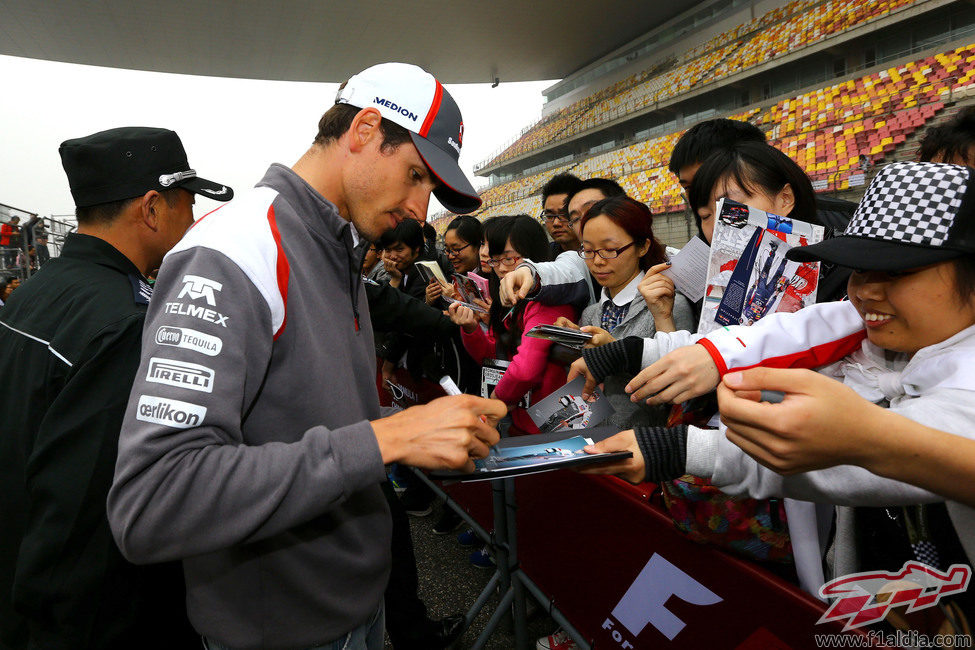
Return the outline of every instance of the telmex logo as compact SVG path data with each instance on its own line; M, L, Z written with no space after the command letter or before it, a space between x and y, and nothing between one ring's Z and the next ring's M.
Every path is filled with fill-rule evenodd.
M395 103L380 97L375 97L374 103L384 106L407 117L413 121L417 121L418 116L410 111L406 108L400 106Z
M187 274L183 278L184 285L177 297L177 299L187 296L194 300L203 297L210 306L215 306L215 297L214 290L219 292L222 288L222 284L218 282L199 276Z
M672 595L694 605L712 605L724 600L655 552L630 587L612 611L612 617L628 630L635 640L649 623L671 641L685 628L686 624L664 606ZM602 625L603 629L611 630L612 638L624 648L634 647L615 626L613 619L607 618Z
M222 340L215 336L210 335L188 328L168 326L162 326L157 329L155 340L157 344L189 349L210 356L217 356L222 348Z
M209 393L212 392L214 378L215 374L213 370L201 365L173 360L154 357L150 359L146 380L152 382Z
M182 429L198 426L204 419L207 409L201 406L177 400L173 400L142 395L139 400L136 412L136 419L147 422Z
M165 312L169 314L186 315L202 320L220 325L226 328L229 317L213 310L194 305L177 302L167 302L165 305Z

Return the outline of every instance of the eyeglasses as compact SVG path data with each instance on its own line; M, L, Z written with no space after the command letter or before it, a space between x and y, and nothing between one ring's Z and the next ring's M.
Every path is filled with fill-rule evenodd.
M590 208L598 202L598 200L590 200L585 203L576 211L574 211L566 221L569 226L574 228L577 223L586 215Z
M550 211L546 210L541 213L541 217L550 222L556 220L560 221L564 223L569 223L569 218L567 212L563 210L558 212Z
M619 248L589 249L582 248L578 251L579 255L585 259L594 259L597 253L602 259L613 259L618 257L621 253L634 245L635 241Z
M473 245L469 243L463 246L456 248L445 247L444 253L447 257L451 257L459 255L463 250Z
M487 260L487 264L492 267L496 267L500 265L508 266L512 266L522 259L522 256L518 255L509 255L499 259L491 258Z

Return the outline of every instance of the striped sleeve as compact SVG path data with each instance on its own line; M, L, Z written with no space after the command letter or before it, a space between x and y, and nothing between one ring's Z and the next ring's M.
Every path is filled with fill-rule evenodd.
M837 361L858 348L866 335L861 318L852 303L845 301L816 304L794 313L778 313L769 315L750 327L742 326L724 327L697 341L708 350L722 376L728 372L759 366L785 368L815 368Z

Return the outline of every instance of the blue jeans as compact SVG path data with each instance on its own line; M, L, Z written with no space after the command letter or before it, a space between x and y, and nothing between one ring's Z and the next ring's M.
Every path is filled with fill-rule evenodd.
M347 634L331 642L311 648L306 650L384 650L384 608L381 602L372 619L359 627L354 629ZM203 645L207 650L233 650L233 648L221 644L212 640L204 638Z

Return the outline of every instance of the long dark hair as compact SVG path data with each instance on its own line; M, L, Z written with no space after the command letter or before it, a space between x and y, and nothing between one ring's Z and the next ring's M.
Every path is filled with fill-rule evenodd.
M450 222L445 230L445 233L452 230L456 230L457 237L467 243L476 247L480 247L484 239L484 229L482 223L476 218L470 215L462 215L455 218Z
M538 221L526 215L516 215L497 218L485 224L485 235L491 256L502 255L509 240L513 249L521 256L534 262L550 261L550 250L545 230ZM518 301L513 310L502 305L499 291L500 281L496 273L492 272L489 279L489 288L492 302L489 314L490 326L500 349L509 358L514 354L521 340L521 320L527 301ZM504 318L510 311L512 316ZM504 322L511 324L510 329Z
M780 215L788 218L817 223L815 194L810 181L803 170L789 157L774 147L763 142L740 142L731 147L717 150L706 159L695 174L688 192L688 197L699 232L701 228L701 220L697 210L709 204L711 193L718 183L726 179L732 179L748 194L753 195L758 192L774 196L788 184L792 189L795 200L793 208L788 215Z
M666 255L664 247L660 241L655 238L652 229L652 214L648 206L641 202L626 196L617 196L601 200L591 206L581 221L580 229L583 233L588 221L598 216L605 216L622 229L634 240L634 247L638 248L648 241L650 245L647 251L639 260L639 268L645 271L654 265L666 261Z

